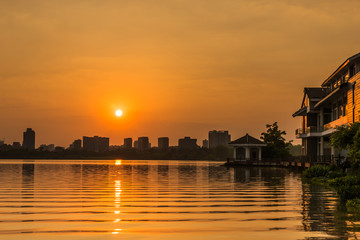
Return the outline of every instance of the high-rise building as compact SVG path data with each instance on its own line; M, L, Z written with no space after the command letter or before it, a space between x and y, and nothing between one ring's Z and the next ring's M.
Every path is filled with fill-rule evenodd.
M83 150L86 151L97 152L101 152L108 151L109 149L109 138L96 136L92 137L88 137L84 136L83 139Z
M135 140L134 143L134 147L135 149L139 149L138 140Z
M169 147L169 138L167 137L159 137L158 140L158 148L162 150L167 150Z
M125 138L124 141L124 148L127 149L131 149L132 147L132 138Z
M194 150L197 149L198 145L197 144L197 139L192 139L189 137L184 137L183 139L179 139L178 141L178 145L180 149L190 150Z
M231 136L228 131L220 131L212 130L214 131L209 131L209 148L215 148L219 146L228 146L228 144L231 140Z
M206 139L205 138L202 142L202 148L209 148L209 141Z
M139 137L138 140L138 148L141 152L142 151L149 149L149 146L152 146L150 145L149 144L149 138L147 137Z
M78 140L73 140L75 141L71 144L70 144L69 148L70 150L79 151L82 149L81 143L82 143L81 139L76 139Z
M33 150L35 149L35 133L31 128L27 128L27 129L23 134L23 144L22 146L24 149Z

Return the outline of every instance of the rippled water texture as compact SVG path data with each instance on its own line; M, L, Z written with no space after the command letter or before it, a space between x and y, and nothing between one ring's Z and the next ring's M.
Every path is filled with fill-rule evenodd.
M0 165L0 239L185 239L314 239L357 239L351 232L351 224L343 218L337 207L338 201L334 192L321 187L302 184L299 174L286 169L272 168L251 168L227 169L218 162L195 161L87 161L1 160Z

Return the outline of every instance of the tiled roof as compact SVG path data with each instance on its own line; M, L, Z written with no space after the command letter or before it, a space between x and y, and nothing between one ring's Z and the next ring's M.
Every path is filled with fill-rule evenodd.
M248 134L246 134L246 135L240 138L229 143L230 144L265 144L264 142L260 141L260 140L253 137Z
M325 88L304 88L304 92L307 94L310 99L316 98L321 99L325 97L326 95Z

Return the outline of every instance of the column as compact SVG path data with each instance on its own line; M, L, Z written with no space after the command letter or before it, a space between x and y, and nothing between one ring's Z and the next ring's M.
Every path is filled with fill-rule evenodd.
M237 154L236 155L237 147L234 147L234 155L233 153L234 160L236 160Z
M263 160L262 159L262 147L259 147L259 161Z
M319 145L320 149L319 148L320 151L319 152L320 154L318 155L323 156L324 156L324 137L320 137L320 147Z
M245 160L250 160L250 147L245 147Z

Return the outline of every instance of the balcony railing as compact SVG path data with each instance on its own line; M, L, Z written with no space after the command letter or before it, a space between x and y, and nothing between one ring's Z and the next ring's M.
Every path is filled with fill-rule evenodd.
M300 134L316 133L320 132L316 126L311 126L309 127L296 129L295 134L297 136L302 135Z
M331 129L335 129L337 126L341 126L347 124L347 118L346 116L342 116L342 117L324 125L324 131Z

